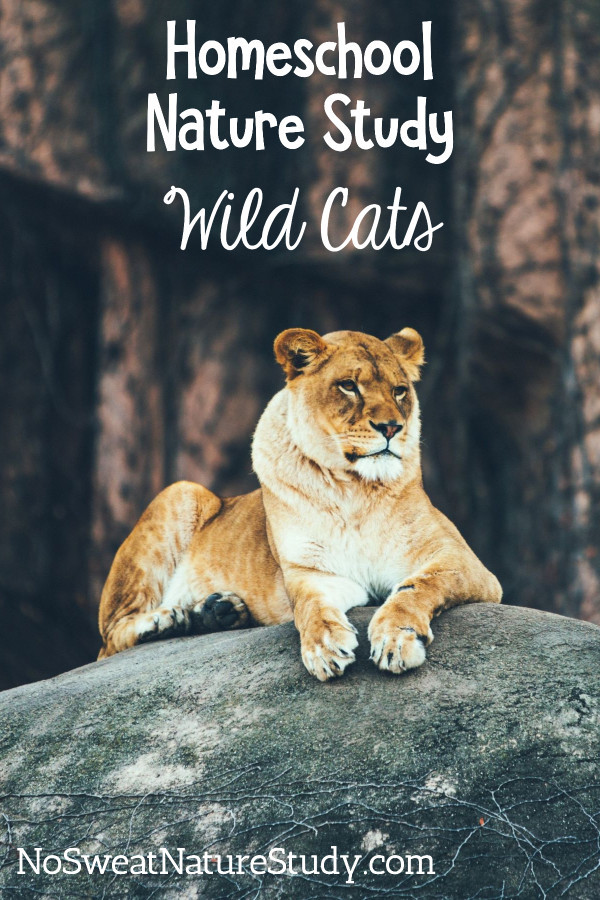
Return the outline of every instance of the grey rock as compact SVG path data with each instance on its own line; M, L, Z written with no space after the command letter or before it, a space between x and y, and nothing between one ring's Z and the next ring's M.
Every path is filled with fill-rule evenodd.
M353 610L361 641L357 662L343 678L323 685L310 677L301 665L298 637L292 625L185 638L143 646L52 679L0 694L0 826L4 831L0 856L2 897L427 898L600 898L600 699L600 627L534 610L478 605L454 610L434 621L435 640L421 669L400 677L379 673L368 660L367 625L372 609ZM265 854L274 848L306 857L338 854L339 874L253 874L244 860L235 874L178 874L167 859L167 874L112 874L64 874L35 874L25 859L19 875L19 846L35 861L35 847L59 856L72 846L85 853L138 855L167 848L175 858L197 855L226 856ZM369 862L377 855L402 857L404 874L370 874ZM351 884L339 854L361 856ZM407 856L432 856L434 873L426 860L407 875Z

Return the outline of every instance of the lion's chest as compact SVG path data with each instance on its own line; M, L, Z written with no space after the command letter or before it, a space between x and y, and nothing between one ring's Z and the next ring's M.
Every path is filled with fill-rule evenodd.
M350 579L365 590L365 600L384 600L393 586L407 577L411 569L409 547L406 538L397 528L393 528L383 515L372 515L368 520L353 519L337 515L327 515L315 516L298 523L288 532L284 550L284 557L297 565Z

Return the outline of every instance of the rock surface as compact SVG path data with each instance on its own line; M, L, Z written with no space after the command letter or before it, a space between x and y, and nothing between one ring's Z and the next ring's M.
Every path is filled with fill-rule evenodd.
M297 636L292 625L180 639L141 647L49 680L0 694L0 808L4 847L0 851L0 886L8 897L307 897L529 898L600 897L600 784L597 773L600 750L600 629L594 625L530 610L480 605L453 610L434 622L435 640L424 668L399 678L380 673L368 662L366 626L373 610L356 610L350 615L362 634L359 658L343 679L323 685L312 679L301 666ZM27 862L19 875L17 847L58 855L73 846L88 854L136 854L185 848L185 855L267 854L272 847L296 854L328 856L333 845L341 853L361 855L351 884L339 857L339 874L253 874L244 860L241 874L178 874L167 860L168 874L95 874L34 874ZM374 875L368 869L375 855L403 857L405 874ZM406 854L432 856L434 873L406 874Z

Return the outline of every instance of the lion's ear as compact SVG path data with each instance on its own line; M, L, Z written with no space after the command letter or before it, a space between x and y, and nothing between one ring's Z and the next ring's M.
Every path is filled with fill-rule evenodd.
M420 378L420 369L425 361L424 346L423 341L419 333L415 330L409 327L405 327L399 332L390 336L385 342L399 359L402 365L411 381L418 381Z
M327 344L315 331L298 328L292 328L281 332L274 341L274 351L277 362L282 366L288 381L306 372L310 372L321 358L327 349Z

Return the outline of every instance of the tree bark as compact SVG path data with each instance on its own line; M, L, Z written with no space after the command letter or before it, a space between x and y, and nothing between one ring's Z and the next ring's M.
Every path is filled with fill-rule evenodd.
M454 482L471 485L460 503L467 533L480 534L476 542L496 564L510 599L600 622L598 563L600 462L598 424L598 195L600 176L597 111L600 107L597 13L593 4L575 5L565 0L542 4L534 0L506 0L502 3L462 1L457 4L458 66L456 105L461 114L456 155L456 222L461 222L456 363L460 379L455 401L463 408L454 442L464 474Z
M80 229L73 229L67 216L48 219L42 193L31 206L29 192L0 185L0 294L2 315L0 333L0 611L0 685L5 687L54 674L89 660L97 641L86 608L89 531L90 456L93 427L93 362L94 358L96 285Z
M162 488L165 480L165 453L163 357L160 339L161 325L155 273L146 249L140 241L127 242L108 237L101 242L99 347L97 369L96 439L94 456L93 499L91 524L92 548L90 563L90 601L93 611L97 608L102 587L116 551L145 507Z

